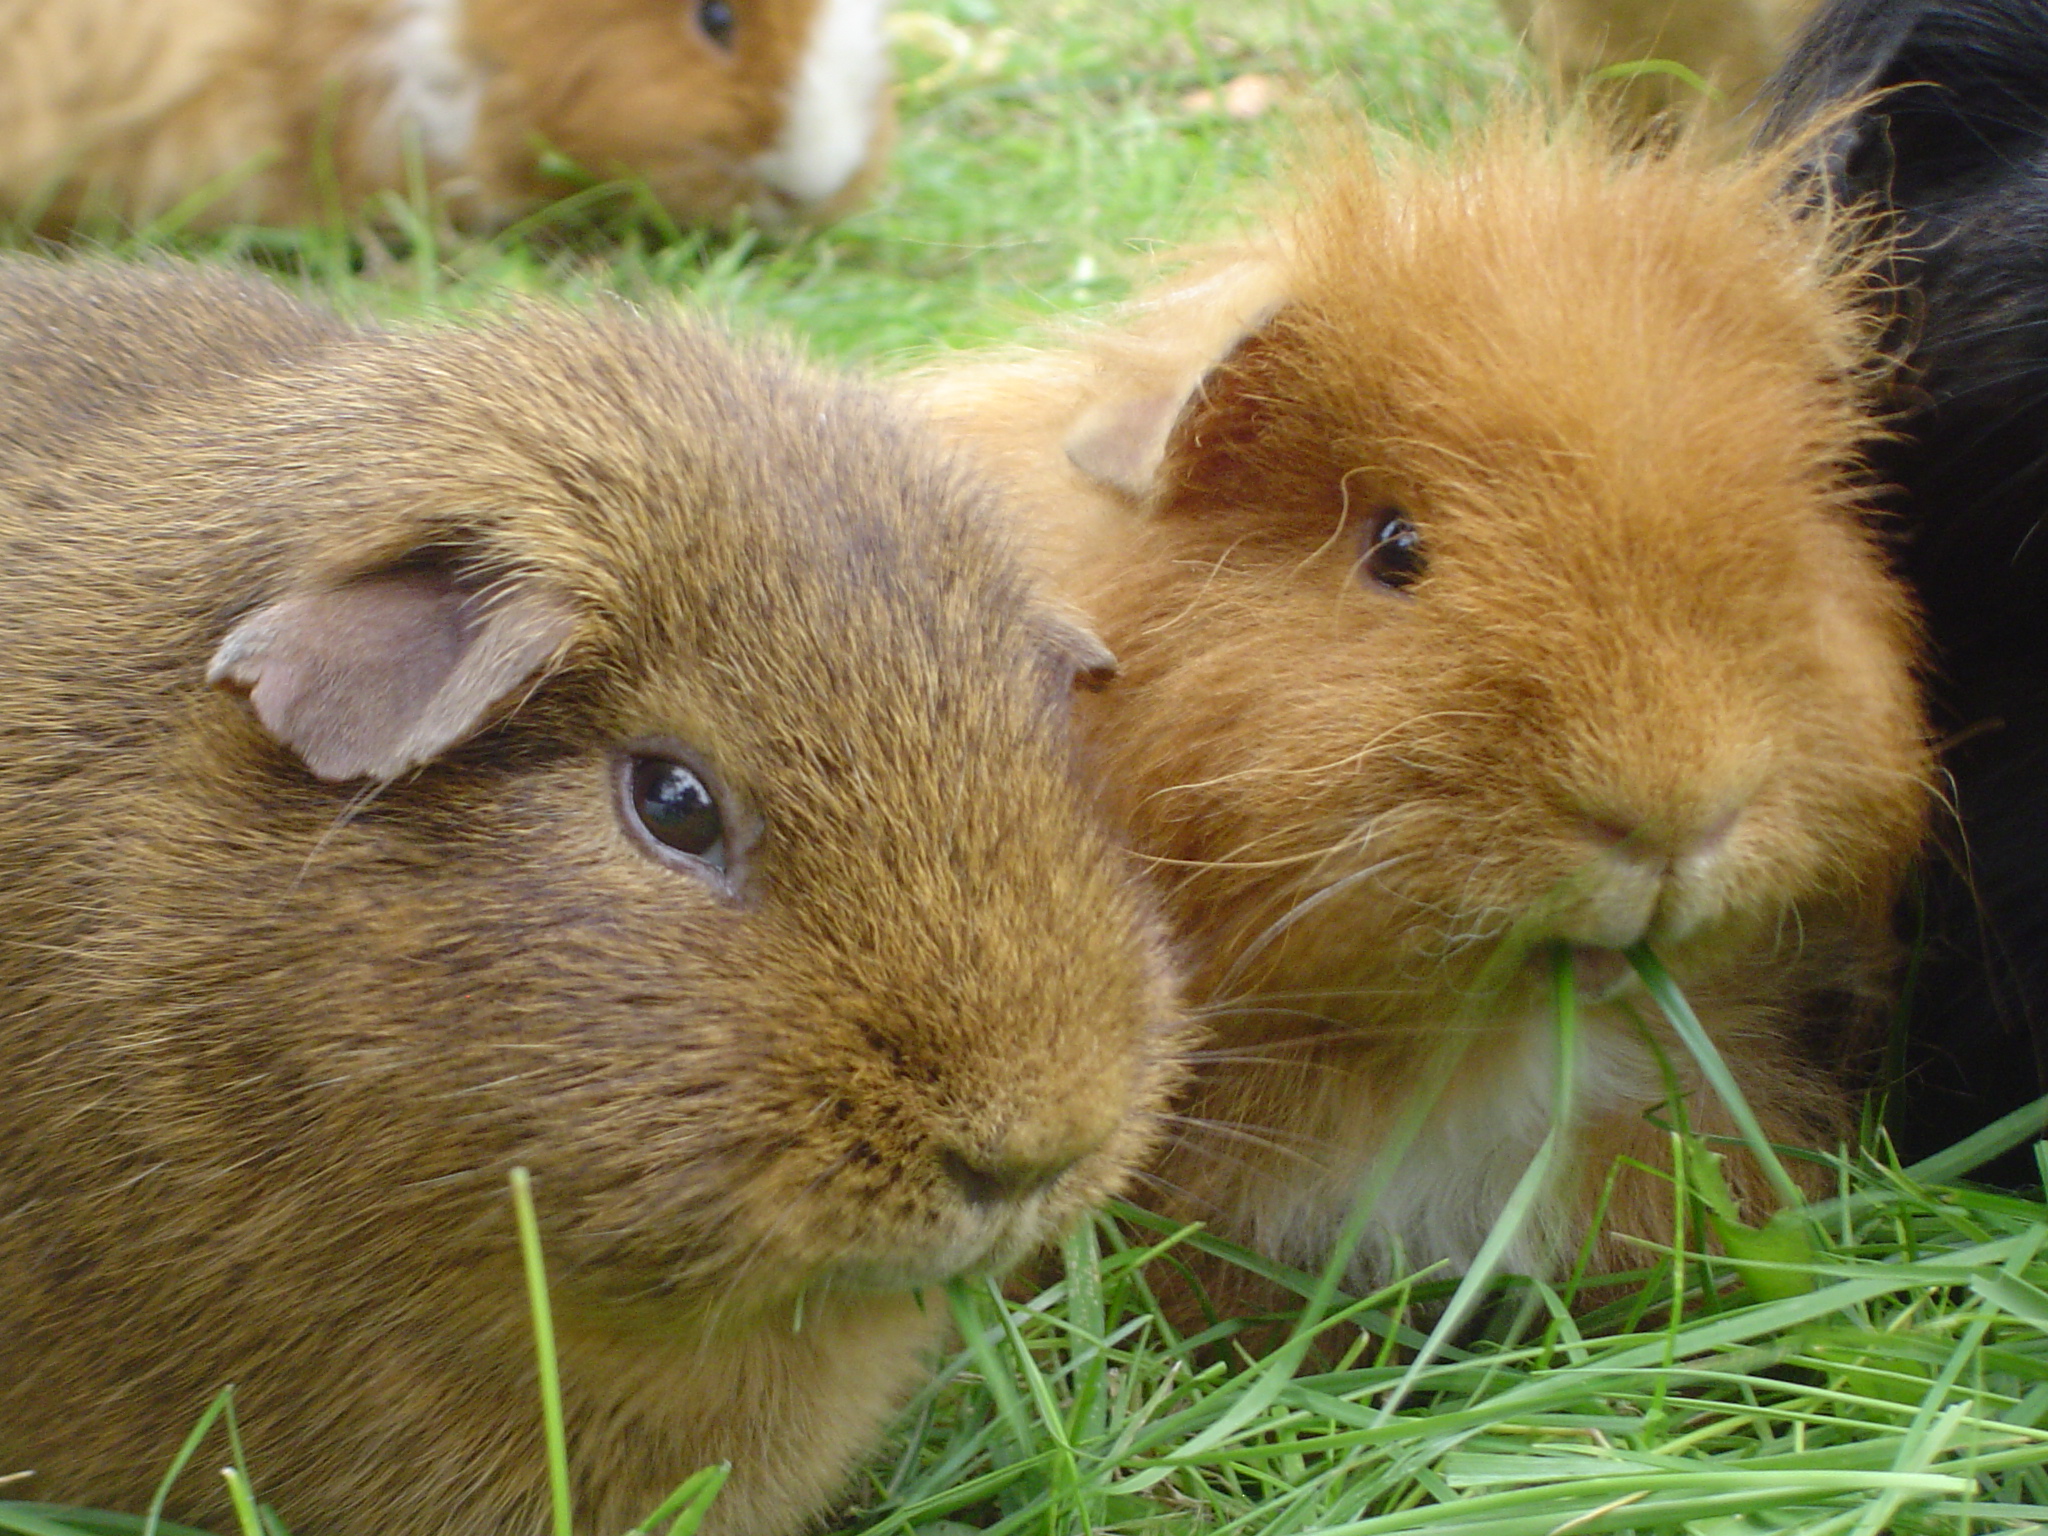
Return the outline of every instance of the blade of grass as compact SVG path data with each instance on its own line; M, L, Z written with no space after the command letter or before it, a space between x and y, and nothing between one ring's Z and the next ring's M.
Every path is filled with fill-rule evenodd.
M1578 1021L1574 963L1570 947L1560 944L1553 948L1552 995L1557 1059L1550 1126L1423 1347L1380 1407L1381 1423L1390 1420L1456 1330L1463 1325L1493 1281L1509 1246L1522 1234L1544 1193L1571 1129L1578 1048Z
M148 1517L107 1511L76 1509L47 1504L0 1502L0 1531L19 1531L24 1536L46 1536L53 1531L58 1536L139 1536L148 1524ZM158 1536L210 1536L198 1529L158 1519L155 1526Z
M556 1346L545 1269L528 1171L522 1167L513 1169L510 1178L520 1248L529 1297L541 1393L553 1536L574 1536L565 1429Z
M2048 1097L2043 1097L2007 1114L1946 1149L1908 1166L1903 1172L1914 1181L1923 1184L1944 1184L1954 1182L1989 1160L2048 1130Z
M20 1536L79 1536L92 1527L68 1523L61 1523L55 1518L45 1518L34 1506L12 1503L0 1503L0 1531L16 1533ZM57 1510L51 1507L56 1514L68 1514L76 1512Z
M1669 974L1647 945L1639 943L1626 951L1626 957L1740 1129L1744 1141L1786 1208L1796 1208L1806 1203L1805 1196L1791 1178L1757 1120L1712 1039Z
M1027 1455L1033 1440L1030 1417L1012 1381L1009 1369L994 1350L991 1334L1004 1332L1000 1325L992 1328L979 1306L975 1282L955 1279L947 1284L946 1291L955 1324L993 1400L1000 1419L1009 1430L1020 1457ZM995 1299L1000 1307L1001 1301L999 1290Z
M650 1528L672 1514L673 1518L666 1531L666 1536L694 1536L730 1474L730 1463L719 1463L702 1469L685 1481L644 1525Z
M160 1536L163 1529L161 1516L172 1489L216 1420L232 1412L234 1388L232 1384L221 1389L187 1435L159 1483L141 1527L141 1536Z
M246 1480L237 1468L230 1466L221 1469L221 1475L227 1488L241 1536L265 1536L263 1525L258 1515L255 1502Z

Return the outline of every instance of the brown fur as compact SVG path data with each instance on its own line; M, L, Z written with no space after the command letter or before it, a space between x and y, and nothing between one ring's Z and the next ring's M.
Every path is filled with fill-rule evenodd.
M1596 129L1506 121L1449 154L1342 155L1270 231L1166 284L1112 327L1049 351L938 368L922 387L935 412L1019 494L1046 573L1122 657L1123 672L1084 717L1108 807L1158 872L1216 1035L1155 1178L1167 1206L1285 1260L1317 1266L1358 1191L1386 1181L1356 1276L1367 1281L1405 1260L1468 1262L1551 1122L1554 1049L1546 980L1553 943L1575 944L1598 989L1627 973L1614 947L1646 936L1674 970L1774 1139L1829 1147L1851 1132L1853 1060L1891 975L1886 913L1925 816L1929 771L1914 686L1915 627L1858 518L1852 479L1874 362L1856 274L1821 222L1776 205L1784 164L1719 169L1687 145L1662 158L1613 155ZM1617 1161L1669 1165L1660 1070L1629 1019L1627 991L1587 1012L1567 1172L1512 1262L1544 1267L1586 1237L1610 1170L1619 1180L1597 1256L1608 1267L1640 1255L1624 1238L1673 1235L1670 1182ZM1419 529L1428 569L1405 591L1368 579L1362 533L1392 507ZM1726 1133L1730 1120L1659 1021L1693 1126ZM1729 1171L1752 1215L1771 1202L1740 1158Z
M1728 117L1748 109L1768 76L1786 56L1805 19L1815 10L1818 0L1498 0L1502 16L1544 69L1568 89L1588 88L1640 120L1673 111L1685 116ZM1691 70L1708 89L1666 71L1624 72L1602 76L1602 72L1645 61L1673 61Z
M735 1464L707 1532L780 1536L816 1516L919 1371L940 1321L918 1287L1010 1261L1115 1186L1149 1138L1179 1028L1154 918L1074 784L1066 695L1100 648L1032 602L979 489L868 394L671 323L531 313L468 330L411 336L358 330L223 274L0 263L0 360L73 349L99 361L98 416L67 444L31 369L0 366L0 678L0 1082L0 1465L36 1468L35 1497L137 1505L210 1395L232 1380L257 1488L303 1531L496 1533L545 1523L538 1398L505 1184L513 1165L532 1169L561 1332L579 1531L621 1530L700 1464ZM725 797L731 873L655 858L628 827L619 766L644 750L691 761ZM218 1518L218 1482L192 1473L171 1509Z
M47 0L0 0L0 217L23 218L52 233L101 216L141 222L181 208L198 224L358 216L378 194L425 187L459 224L495 226L574 189L539 168L542 148L555 149L593 175L643 177L670 212L685 220L720 217L743 205L761 217L831 218L855 204L875 177L892 136L885 92L873 98L849 179L827 191L797 196L756 165L784 132L818 0L730 0L736 23L729 50L710 39L695 22L697 0ZM405 86L406 61L426 59L420 16L447 14L446 55ZM473 112L472 135L437 127Z

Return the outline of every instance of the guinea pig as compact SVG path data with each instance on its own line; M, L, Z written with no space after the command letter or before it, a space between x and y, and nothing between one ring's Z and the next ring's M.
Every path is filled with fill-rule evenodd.
M0 1464L35 1469L35 1497L116 1505L143 1501L210 1396L232 1381L255 1486L296 1529L347 1535L541 1530L548 1505L536 1375L506 1182L529 1168L552 1282L578 1531L624 1530L698 1466L733 1464L706 1532L785 1536L817 1518L919 1371L945 1314L920 1289L1005 1265L1115 1188L1152 1133L1184 1029L1158 914L1076 777L1070 691L1110 665L1099 643L1035 598L982 485L882 396L674 322L540 311L419 335L356 328L213 273L0 264L0 357L47 347L38 314L105 363L108 405L64 452L0 456L0 909L10 941L0 951ZM0 418L61 432L24 372L7 370ZM179 1519L218 1518L223 1502L195 1476L171 1500ZM172 364L222 348L215 371Z
M1615 154L1597 129L1509 115L1450 151L1341 152L1272 226L1168 282L1112 324L1042 352L940 363L916 387L936 419L1010 486L1045 575L1121 658L1121 672L1083 711L1087 755L1108 811L1156 872L1191 970L1190 1000L1213 1031L1152 1174L1170 1210L1289 1264L1320 1267L1361 1196L1372 1208L1348 1278L1369 1285L1410 1264L1470 1265L1557 1119L1565 1156L1506 1261L1540 1271L1587 1243L1607 1273L1674 1236L1670 1086L1694 1130L1727 1137L1735 1123L1636 982L1622 952L1645 942L1667 963L1773 1141L1824 1148L1851 1134L1859 1059L1894 974L1886 913L1923 828L1929 771L1916 690L1915 619L1858 516L1855 470L1875 361L1857 264L1834 234L1781 206L1782 163L1722 167L1684 142L1659 156ZM1573 956L1582 1011L1568 1117L1560 1119L1551 977L1561 947ZM1728 1180L1752 1219L1773 1204L1760 1169L1732 1155Z
M1568 88L1590 87L1640 121L1664 114L1731 116L1750 106L1770 73L1782 62L1815 0L1499 0L1501 15L1539 63ZM1662 69L1632 70L1629 66L1650 61L1670 61L1690 69L1698 82Z
M458 225L496 227L575 189L549 169L551 150L593 176L642 178L665 209L684 221L720 218L742 207L766 222L827 220L850 208L876 176L893 134L881 0L306 0L0 0L0 216L54 233L104 217L139 223L170 214L180 223L288 222L364 213L381 194L430 193Z
M1924 1155L2048 1091L2048 736L2048 543L2040 528L2048 500L2048 6L2040 0L1934 0L1930 3L1836 4L1823 11L1774 86L1774 134L1825 132L1812 161L1828 200L1878 209L1892 224L1895 334L1906 363L1890 398L1896 429L1874 456L1899 528L1898 560L1925 610L1933 658L1932 701L1947 800L1920 899L1903 907L1901 927L1918 952L1905 1016L1910 1060L1891 1118L1902 1151ZM2041 1177L2030 1146L1986 1169L1988 1176L2032 1185Z

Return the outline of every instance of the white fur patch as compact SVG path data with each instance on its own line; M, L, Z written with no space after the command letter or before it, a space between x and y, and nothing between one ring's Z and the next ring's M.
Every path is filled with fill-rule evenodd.
M1361 1291L1434 1260L1448 1260L1453 1274L1469 1268L1551 1127L1556 1081L1554 1024L1546 1010L1527 1019L1476 1079L1452 1088L1424 1113L1405 1146L1392 1146L1405 1105L1369 1117L1373 1124L1369 1143L1354 1146L1329 1177L1283 1188L1252 1236L1254 1245L1312 1273L1322 1267L1355 1202L1377 1187L1370 1217L1347 1280ZM1585 1017L1573 1089L1578 1121L1615 1106L1657 1097L1656 1078L1633 1039ZM1503 1267L1516 1273L1548 1273L1557 1261L1568 1218L1558 1199L1571 1176L1569 1153L1553 1170L1553 1187L1503 1254Z
M784 101L786 119L775 145L752 161L751 170L764 182L802 203L819 203L838 193L865 162L876 129L887 72L886 42L882 22L887 0L820 0L797 72Z
M398 0L371 54L372 74L383 79L388 89L373 126L372 142L396 169L411 140L430 166L446 171L464 167L474 142L483 91L482 77L461 46L462 0Z

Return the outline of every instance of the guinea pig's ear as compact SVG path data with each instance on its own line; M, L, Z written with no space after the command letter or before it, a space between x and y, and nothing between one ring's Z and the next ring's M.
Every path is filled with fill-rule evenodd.
M1113 681L1120 668L1115 655L1075 613L1062 609L1048 609L1040 613L1038 623L1050 659L1057 691L1063 695L1076 689L1087 692L1101 692Z
M482 585L440 566L407 566L284 597L242 618L221 642L207 671L208 682L245 690L261 724L323 780L388 779L428 761L473 732L497 704L555 659L573 636L574 615L566 599L519 582Z
M1193 371L1168 388L1134 395L1115 395L1091 404L1076 420L1062 445L1070 462L1089 478L1140 501L1151 495L1177 425L1197 402L1216 372L1266 327L1280 306L1267 304L1221 338L1221 348Z
M1261 508L1265 516L1274 520L1295 509L1319 508L1333 492L1341 501L1341 479L1333 478L1327 433L1301 405L1301 349L1293 327L1293 312L1282 308L1244 336L1210 369L1175 420L1164 445L1151 506L1162 515L1208 506L1239 505Z
M1192 391L1193 387L1096 402L1079 415L1064 444L1068 459L1079 470L1101 484L1141 501L1149 492L1163 457L1168 434Z

